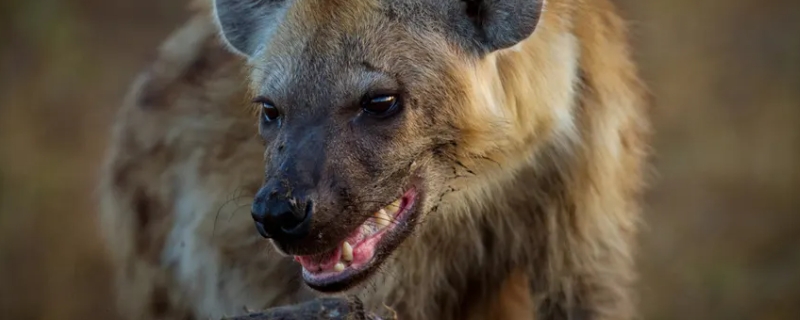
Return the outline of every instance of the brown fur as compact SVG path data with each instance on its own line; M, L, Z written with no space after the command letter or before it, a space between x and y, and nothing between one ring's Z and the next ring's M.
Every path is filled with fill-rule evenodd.
M447 161L427 153L417 162L428 169L430 195L442 195L425 203L427 211L413 234L406 239L361 292L368 308L389 315L396 311L401 319L631 319L635 316L633 255L648 131L644 91L629 53L624 25L608 0L548 0L535 34L519 45L470 60L462 49L431 33L383 52L388 60L373 56L382 69L407 70L395 57L413 57L404 63L427 60L414 75L423 96L438 97L441 108L437 116L459 132L446 149ZM238 58L228 53L213 37L216 31L206 15L200 15L165 44L153 68L136 82L119 115L100 190L109 247L117 259L120 301L130 319L210 319L307 299L315 294L301 284L298 266L278 253L257 235L246 208L262 182L264 146L244 102L263 88L275 55L293 55L301 49L290 44L301 38L332 53L342 49L323 40L350 33L371 35L368 27L376 1L327 1L323 7L313 7L319 2L309 0L291 8L287 21L303 21L278 31L275 41L262 60L254 59L249 89ZM427 114L419 112L397 129L392 144L412 148L423 143ZM307 39L307 32L320 27L335 28L322 40ZM449 178L439 168L453 169L459 178ZM404 158L401 149L392 158ZM331 228L345 228L345 221Z

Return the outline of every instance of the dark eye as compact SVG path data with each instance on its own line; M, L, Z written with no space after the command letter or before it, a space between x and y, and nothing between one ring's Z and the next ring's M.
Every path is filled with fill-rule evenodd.
M271 101L263 97L259 97L254 100L255 103L259 103L262 108L262 113L265 120L270 122L276 120L280 115L279 110L273 105Z
M400 100L398 96L392 95L380 95L365 99L362 105L362 109L367 113L374 116L384 117L392 114L398 110L400 106Z

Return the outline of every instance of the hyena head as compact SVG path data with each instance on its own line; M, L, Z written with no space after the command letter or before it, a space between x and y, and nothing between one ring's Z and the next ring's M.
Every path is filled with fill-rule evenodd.
M557 112L541 105L537 114L522 107L529 103L509 94L499 67L513 77L514 65L500 65L496 54L520 54L522 49L513 48L532 36L539 23L544 0L215 0L216 19L228 46L248 59L251 67L250 84L259 109L259 131L265 141L265 179L251 207L258 232L271 240L282 253L293 256L303 267L304 278L309 287L326 292L344 291L367 279L416 229L437 227L420 220L441 213L442 196L452 190L454 179L485 180L495 168L507 165L546 136L548 125L538 126L557 117ZM558 92L538 92L543 96L562 96L564 89ZM542 79L541 75L522 75L526 79Z

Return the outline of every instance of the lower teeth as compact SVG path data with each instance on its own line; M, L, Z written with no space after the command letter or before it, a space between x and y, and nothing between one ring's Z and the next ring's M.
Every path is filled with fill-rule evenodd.
M345 267L345 264L341 262L338 262L334 267L334 271L339 272L340 272L344 271Z

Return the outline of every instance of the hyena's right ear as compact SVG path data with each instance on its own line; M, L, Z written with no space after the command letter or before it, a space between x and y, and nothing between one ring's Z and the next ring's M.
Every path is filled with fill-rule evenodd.
M524 40L532 35L539 22L545 0L456 0L449 3L457 3L459 9L451 11L450 15L455 12L455 16L448 17L453 32L460 37L467 43L471 44L484 53L510 47Z
M248 57L252 57L259 54L265 47L283 17L290 1L286 0L214 0L214 8L215 16L223 37L230 47L238 53Z

